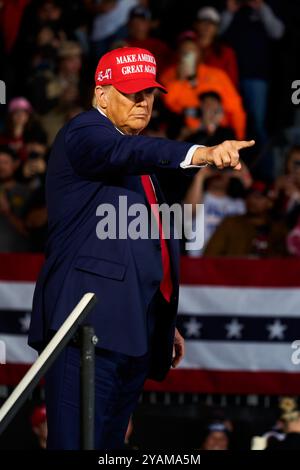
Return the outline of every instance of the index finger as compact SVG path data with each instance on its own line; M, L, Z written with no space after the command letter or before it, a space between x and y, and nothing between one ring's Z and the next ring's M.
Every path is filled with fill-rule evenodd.
M245 148L251 147L255 145L255 140L251 139L253 140L247 141L236 141L237 143L237 149L239 150Z

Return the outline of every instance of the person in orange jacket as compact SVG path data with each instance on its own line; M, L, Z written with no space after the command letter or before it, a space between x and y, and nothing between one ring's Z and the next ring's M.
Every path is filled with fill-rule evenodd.
M225 124L233 128L238 139L244 139L246 126L246 114L243 107L242 100L227 74L220 69L203 64L200 51L193 37L188 36L182 40L179 46L177 63L167 69L161 76L161 80L168 89L168 93L164 97L164 101L168 109L176 114L185 114L185 122L188 127L192 129L197 129L200 123L199 110L201 104L199 96L203 93L213 91L219 94L222 100L225 114Z

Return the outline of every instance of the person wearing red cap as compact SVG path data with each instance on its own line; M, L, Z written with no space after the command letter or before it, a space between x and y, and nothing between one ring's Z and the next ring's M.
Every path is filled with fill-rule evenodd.
M47 425L46 408L44 404L40 404L42 405L37 405L34 409L30 417L31 427L33 432L36 436L37 437L38 445L40 449L46 449L47 431Z
M171 367L176 367L184 354L184 342L176 328L176 316L178 301L178 267L179 261L177 240L164 238L164 230L155 204L165 201L154 174L159 167L183 171L185 167L215 164L219 169L228 166L239 169L239 149L251 146L253 142L228 141L214 147L206 148L187 143L138 135L147 125L150 120L155 90L167 91L156 79L156 59L148 50L128 47L114 50L106 54L100 59L95 75L95 91L94 108L75 117L60 130L53 145L48 164L46 190L49 229L46 260L35 289L29 343L40 351L86 292L94 292L99 300L86 321L93 325L99 339L96 349L96 370L95 403L96 407L95 446L98 450L122 448L129 419L136 405L146 377L162 381ZM46 374L45 381L49 449L78 449L80 445L80 376L79 372L80 356L76 341L72 341ZM160 237L129 237L130 221L126 221L128 230L126 234L107 234L98 219L108 207L116 214L119 221L126 216L120 199L125 200L130 210L141 203L150 219L153 214Z

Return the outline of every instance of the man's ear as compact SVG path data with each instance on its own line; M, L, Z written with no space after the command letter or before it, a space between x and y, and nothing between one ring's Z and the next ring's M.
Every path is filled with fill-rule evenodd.
M106 109L107 107L108 102L107 95L107 91L101 86L97 86L95 89L95 93L97 104L98 105L103 109Z

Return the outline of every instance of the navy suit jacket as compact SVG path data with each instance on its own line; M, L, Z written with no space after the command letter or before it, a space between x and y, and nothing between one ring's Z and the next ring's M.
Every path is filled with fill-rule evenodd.
M98 346L104 348L138 357L146 352L147 344L146 314L149 303L159 286L162 275L160 240L146 239L99 239L96 234L96 226L100 219L96 214L97 207L104 203L112 203L118 216L119 196L127 196L128 205L136 203L147 203L139 174L151 174L159 203L164 201L153 172L159 168L169 168L178 169L191 145L152 137L122 135L111 122L95 108L75 117L60 130L53 145L48 165L46 183L46 194L48 213L48 240L46 250L46 260L38 279L34 295L32 317L28 343L39 350L46 344L52 332L57 330L81 298L85 292L95 292L98 302L86 319L86 323L92 324L99 339ZM158 312L159 324L156 335L151 378L162 380L170 367L178 300L178 275L179 253L177 240L172 239L169 243L174 289L171 301L164 311Z

